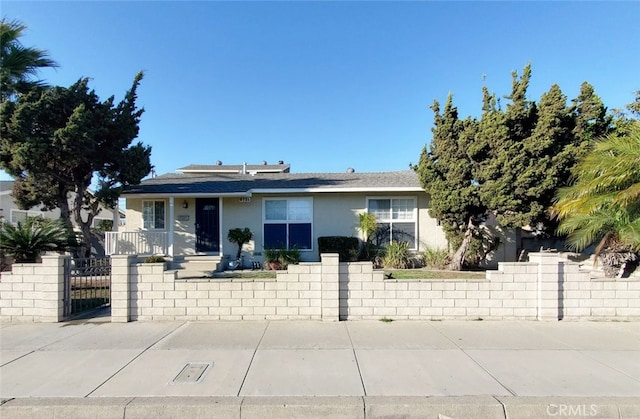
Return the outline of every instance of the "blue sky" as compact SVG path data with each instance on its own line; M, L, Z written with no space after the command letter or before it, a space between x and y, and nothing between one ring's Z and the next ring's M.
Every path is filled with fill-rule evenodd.
M637 43L637 23L640 17L640 2L286 2L140 1L96 2L92 1L44 2L3 0L1 16L22 21L29 26L23 44L47 49L61 67L39 73L50 84L68 86L85 75L102 99L114 94L120 100L139 70L146 72L139 91L138 104L144 107L139 140L153 147L152 162L161 174L192 163L209 164L219 160L229 164L287 161L295 172L341 172L352 166L359 172L407 169L410 162L417 163L421 149L430 140L433 115L429 107L435 98L443 102L451 91L462 116L480 113L482 84L501 96L509 93L512 72L531 62L533 76L528 96L535 100L555 82L571 100L576 96L583 80L591 83L609 108L620 108L633 100L633 91L640 89L640 50Z

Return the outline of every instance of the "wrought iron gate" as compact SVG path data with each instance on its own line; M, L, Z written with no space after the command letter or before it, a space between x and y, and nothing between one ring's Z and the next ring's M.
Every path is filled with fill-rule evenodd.
M111 264L109 256L101 258L75 258L65 259L64 268L65 275L64 298L64 316L67 317L81 312L110 304Z

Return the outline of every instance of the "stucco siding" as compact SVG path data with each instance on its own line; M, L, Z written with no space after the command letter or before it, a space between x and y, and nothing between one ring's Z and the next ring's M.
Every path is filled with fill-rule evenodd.
M237 245L228 241L227 237L229 230L236 228L249 228L253 234L253 239L243 247L243 251L251 257L261 260L261 254L255 256L255 252L261 253L262 245L262 198L254 195L249 202L241 202L241 199L237 197L223 199L221 208L222 214L221 229L221 253L229 256L233 260L237 251Z
M174 214L175 218L174 223L174 253L177 255L195 255L195 226L196 222L195 217L195 199L191 198L176 198L174 205ZM187 208L183 208L185 201L187 204Z
M127 221L126 226L122 231L138 231L142 229L142 199L134 198L127 198L126 201Z
M425 193L418 195L418 240L419 246L418 250L422 252L428 247L435 248L441 248L448 249L448 244L444 232L438 224L437 220L433 218L429 215L430 199L428 195Z
M427 246L436 247L446 247L446 238L435 220L428 215L429 197L423 193L329 193L296 194L296 197L313 198L312 250L300 252L302 261L319 261L317 243L318 237L338 235L363 238L358 228L357 214L367 210L367 198L392 198L403 197L416 199L417 207L417 221L416 226L417 251L423 251ZM248 202L237 197L221 198L220 254L235 258L236 245L226 240L229 230L235 228L249 228L254 234L253 240L242 248L249 259L262 260L263 244L263 203L265 198L287 198L293 195L273 194L254 194ZM195 216L196 198L175 198L174 213L174 255L195 255ZM127 198L127 222L126 231L142 231L142 198ZM167 227L165 231L169 230L169 220L168 199L165 199L166 207ZM182 208L185 201L188 208Z

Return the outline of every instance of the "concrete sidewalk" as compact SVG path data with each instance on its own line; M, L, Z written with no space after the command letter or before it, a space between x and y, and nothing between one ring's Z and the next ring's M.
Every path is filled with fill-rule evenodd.
M451 418L538 418L553 417L640 418L640 323L616 322L409 322L152 322L119 323L80 321L56 324L0 324L0 417L13 417L197 417L250 418L254 417L357 418L398 417Z

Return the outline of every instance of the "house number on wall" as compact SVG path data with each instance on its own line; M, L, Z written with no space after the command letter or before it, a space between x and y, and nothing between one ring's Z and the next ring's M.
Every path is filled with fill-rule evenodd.
M241 197L240 200L241 203L247 203L251 202L251 197Z

